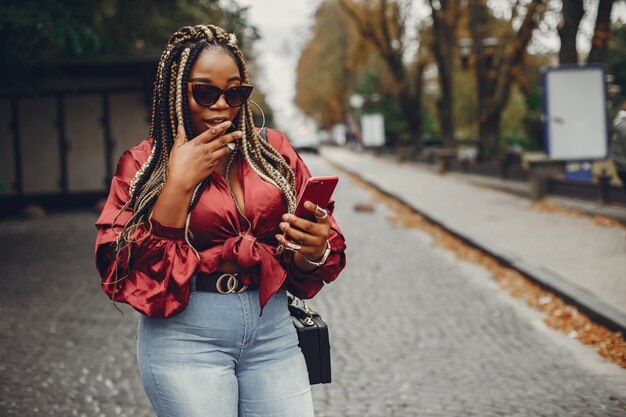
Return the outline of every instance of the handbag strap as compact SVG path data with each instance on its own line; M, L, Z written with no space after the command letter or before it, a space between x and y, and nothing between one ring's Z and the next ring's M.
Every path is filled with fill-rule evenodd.
M290 314L300 319L305 326L313 326L314 324L313 317L315 313L306 303L306 301L288 292L288 300L289 304ZM299 305L301 302L302 306Z

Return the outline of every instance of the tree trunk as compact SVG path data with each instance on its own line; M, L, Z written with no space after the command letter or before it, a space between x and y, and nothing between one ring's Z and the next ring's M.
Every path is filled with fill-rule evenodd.
M611 26L610 17L614 1L612 0L600 0L598 7L598 13L597 15L591 50L589 54L587 62L590 63L605 63L608 47L609 40L611 36Z
M423 72L424 66L422 62L418 65L415 91L413 94L408 85L406 71L400 57L395 56L387 56L385 60L393 76L398 87L398 93L399 102L408 124L411 138L420 150L422 146L422 135L423 131L422 124L422 102L421 97Z
M434 32L433 41L431 47L437 63L439 84L440 85L441 95L437 102L439 125L442 138L445 147L453 147L455 143L454 136L454 129L453 108L454 104L453 87L453 51L456 46L454 32L459 15L458 10L459 5L442 0L439 3L439 10L436 10L434 3L430 0L431 14L433 21L433 28Z
M487 158L486 150L494 147L488 144L489 141L497 140L499 133L487 128L485 124L488 119L488 103L492 101L490 89L493 89L494 85L489 83L489 75L494 73L490 68L491 60L486 57L483 48L483 39L485 39L487 34L487 7L484 0L470 0L469 5L469 11L470 27L473 43L473 52L475 59L475 72L478 100L477 104L478 110L479 131L478 158L481 161ZM499 126L499 123L490 126ZM483 136L487 134L491 135L489 137Z
M451 148L455 146L454 127L453 111L454 99L452 92L452 77L450 73L444 74L438 74L442 79L440 83L441 93L441 97L437 103L439 119L440 130L443 143L446 148Z
M584 15L583 0L563 0L562 5L562 12L561 21L558 28L558 32L561 44L559 52L559 62L562 64L578 62L578 54L576 44L576 39L580 23Z
M422 131L423 133L421 115L421 101L418 97L412 96L407 89L402 89L399 93L399 99L402 110L409 126L411 137L419 150L422 146Z
M499 133L501 116L510 96L511 88L523 64L527 46L531 39L533 30L537 27L543 16L547 0L533 0L526 6L527 12L520 27L517 32L511 52L507 55L503 55L503 48L496 54L492 47L488 49L482 42L487 38L487 27L489 12L485 0L469 0L469 8L470 28L473 41L473 51L475 58L475 70L478 94L479 127L480 135L479 158L485 160L494 158L499 152Z
M500 153L500 139L501 117L501 111L495 111L490 113L483 119L481 119L479 127L480 136L481 140L479 145L478 156L479 161L493 161Z
M422 138L423 131L422 120L422 93L424 82L424 63L418 63L417 72L415 82L415 93L411 94L408 88L402 88L399 93L400 105L409 126L409 130L411 131L411 138L419 151L423 148Z
M411 93L407 72L402 60L403 54L403 48L398 48L393 44L399 39L394 39L389 27L389 16L393 14L393 9L388 7L386 0L380 0L380 9L376 21L368 20L355 11L354 7L362 9L371 6L370 2L356 6L356 2L349 2L345 0L339 0L338 5L352 20L361 36L370 42L385 62L394 78L397 89L397 95L403 112L409 125L410 135L420 149L422 142L421 101L421 69L418 75L418 80L415 92ZM400 33L404 32L404 21L396 21ZM352 6L347 5L352 3Z

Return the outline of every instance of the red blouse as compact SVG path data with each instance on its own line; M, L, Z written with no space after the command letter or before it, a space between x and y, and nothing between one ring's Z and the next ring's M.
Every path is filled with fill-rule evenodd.
M153 219L138 227L129 260L127 252L119 254L117 277L129 276L116 284L115 254L114 245L118 234L131 215L132 207L125 210L116 221L115 227L111 227L113 220L129 197L129 185L136 172L147 159L151 150L151 139L146 139L123 154L119 161L106 204L96 224L98 231L95 248L96 265L102 278L104 292L117 301L128 303L143 314L153 317L169 317L183 310L189 300L191 278L197 272L209 274L218 270L223 262L236 262L242 269L239 276L247 284L258 282L262 307L282 285L299 298L312 298L327 283L335 280L345 265L345 243L343 235L333 217L329 240L331 254L321 268L305 273L296 268L291 251L285 251L281 256L276 253L277 242L274 235L281 232L278 227L282 216L287 210L281 191L260 178L240 154L237 167L245 203L245 215L251 223L251 230L246 233L247 224L241 222L232 196L223 176L216 172L210 176L208 184L191 213L190 230L193 235L192 243L199 255L199 259L184 239L184 228L165 227ZM268 141L286 160L296 175L296 190L298 194L311 174L305 164L282 134L268 129L267 134ZM331 202L327 208L332 216L335 202Z

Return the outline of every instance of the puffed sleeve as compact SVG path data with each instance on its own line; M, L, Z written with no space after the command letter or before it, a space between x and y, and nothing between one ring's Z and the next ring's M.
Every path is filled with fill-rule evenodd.
M294 261L293 252L289 251L284 252L281 261L287 272L287 290L301 299L309 299L316 295L326 283L330 283L336 279L345 266L346 260L345 252L346 246L344 236L333 215L335 203L332 199L326 208L331 219L332 224L328 240L331 251L324 265L311 271L305 272L298 269ZM299 195L311 174L306 165L284 136L277 132L268 129L268 141L286 158L296 175L296 190Z
M120 158L105 206L96 224L98 230L95 246L95 262L102 279L101 284L105 293L113 300L126 303L145 315L152 317L170 317L182 311L187 305L190 293L189 282L199 266L198 258L193 250L184 239L184 229L164 226L152 219L141 224L133 234L133 243L116 254L116 240L124 225L132 215L132 208L125 209L113 223L120 210L129 199L129 186L133 177L149 153L149 142L145 141L136 147L125 152Z

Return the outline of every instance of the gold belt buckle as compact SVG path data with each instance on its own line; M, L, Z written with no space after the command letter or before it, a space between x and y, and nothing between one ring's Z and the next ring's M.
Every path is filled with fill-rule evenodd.
M240 290L236 290L239 284L239 281L236 274L225 273L218 278L216 282L216 288L219 293L224 294L228 294L241 293L245 291L248 287L247 285L243 285L243 286Z

